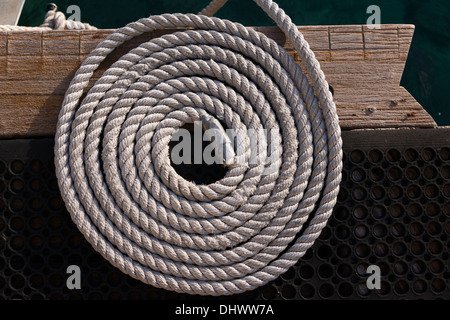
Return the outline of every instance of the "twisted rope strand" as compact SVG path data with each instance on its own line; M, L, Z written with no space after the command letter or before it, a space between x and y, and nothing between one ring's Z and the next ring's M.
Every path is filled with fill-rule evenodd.
M129 24L110 35L93 50L78 69L67 90L58 120L55 142L55 167L61 194L74 222L95 250L126 274L156 287L192 294L209 295L230 295L257 288L278 277L298 261L316 240L331 214L338 194L342 168L342 142L336 107L319 63L300 32L287 15L272 0L254 0L277 24L292 42L301 59L301 66L281 47L261 33L229 21L211 17L227 0L214 0L198 14L166 14L151 16ZM174 133L185 124L213 117L239 133L235 153L239 162L229 167L225 177L208 185L196 184L178 175L170 163L169 144ZM117 47L140 34L167 28L187 29L153 39L133 49L113 64L87 92L89 81L101 62ZM71 26L55 8L50 8L41 29L89 28L83 25ZM260 137L254 134L265 130L274 133ZM255 137L258 143L254 151L250 146Z

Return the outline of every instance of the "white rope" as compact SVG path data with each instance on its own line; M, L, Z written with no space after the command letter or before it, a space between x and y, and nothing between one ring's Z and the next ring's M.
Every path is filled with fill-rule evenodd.
M58 121L55 142L55 167L61 194L74 222L94 248L107 260L128 275L159 288L200 295L230 295L257 288L278 277L296 263L314 243L331 214L338 194L342 167L342 143L336 108L320 65L302 35L284 12L270 0L254 0L277 24L292 42L302 62L301 68L288 53L265 35L236 23L208 16L214 14L226 1L215 0L199 14L167 14L152 16L133 22L111 34L92 51L79 68L66 93ZM174 131L185 124L212 116L234 129L271 129L278 134L258 144L258 159L274 158L275 171L265 175L266 166L261 160L255 164L248 163L248 137L239 138L245 146L243 151L236 150L237 156L246 159L244 165L230 166L224 179L208 185L197 185L178 175L170 164L168 144ZM108 69L88 92L84 92L95 70L112 51L123 43L141 34L165 28L187 28L143 43L123 56Z
M70 20L66 20L65 14L57 10L57 6L52 3L47 6L47 12L43 23L38 27L29 27L10 25L0 25L0 31L38 31L61 30L67 29L74 30L79 30L83 29L92 30L98 29L86 23L83 23L78 21Z

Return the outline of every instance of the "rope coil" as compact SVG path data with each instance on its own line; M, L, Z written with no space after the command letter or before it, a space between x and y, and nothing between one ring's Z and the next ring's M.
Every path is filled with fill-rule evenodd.
M342 144L335 104L320 66L308 44L287 15L272 0L254 0L272 18L292 42L302 61L302 67L281 47L261 33L229 21L211 17L226 1L215 0L200 14L167 14L152 16L133 22L111 34L90 53L76 73L66 93L58 121L55 142L55 167L61 194L74 222L85 237L100 254L123 272L153 286L184 293L206 295L231 295L254 289L278 277L296 263L314 243L331 214L338 194L342 168ZM169 142L175 131L182 125L213 116L234 130L271 129L276 135L258 142L257 156L259 160L274 159L270 164L275 170L267 173L268 164L258 160L256 164L249 164L248 145L249 137L241 136L242 150L235 150L237 158L244 159L244 165L231 166L223 179L208 185L198 185L185 179L176 173L170 163ZM185 29L145 42L120 58L101 77L80 101L95 70L112 51L123 43L141 34L166 28L181 28Z

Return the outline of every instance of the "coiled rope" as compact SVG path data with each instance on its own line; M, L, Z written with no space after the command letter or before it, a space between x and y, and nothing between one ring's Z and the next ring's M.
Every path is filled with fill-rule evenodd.
M55 167L61 194L73 220L85 237L102 256L126 274L156 287L192 294L209 295L230 295L254 289L275 279L296 263L312 245L326 224L336 202L342 170L342 142L335 104L320 66L308 44L289 17L271 0L254 1L272 18L293 44L302 62L300 67L283 48L264 35L237 23L211 17L227 0L214 0L199 14L166 14L151 16L129 24L110 35L91 52L76 73L66 93L58 121L55 142ZM258 148L258 159L273 157L276 170L265 175L266 163L231 166L223 179L208 185L198 185L179 176L170 164L169 145L172 134L183 125L201 119L206 115L212 116L234 129L273 129L279 138L262 140ZM117 47L140 34L166 28L181 28L185 29L147 41L124 55L108 69L80 101L94 72L105 58ZM246 146L238 155L248 161L248 141L245 137L240 140Z

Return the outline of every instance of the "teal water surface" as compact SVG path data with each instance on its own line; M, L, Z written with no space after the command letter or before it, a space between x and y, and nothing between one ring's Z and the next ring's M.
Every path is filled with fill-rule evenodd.
M369 16L366 12L369 5L378 5L381 10L381 24L413 24L416 28L402 80L401 85L405 87L428 112L440 126L450 125L450 105L448 97L450 90L450 1L446 0L375 1L335 0L306 1L292 0L276 0L297 25L330 25L365 24ZM78 5L81 10L81 20L99 28L119 28L132 21L154 14L182 12L183 13L195 13L202 9L209 1L203 0L113 0L106 1L91 0L53 0L64 13L69 5ZM230 0L215 16L252 26L275 25L252 0ZM51 0L27 0L18 25L37 26L42 22L47 4Z

